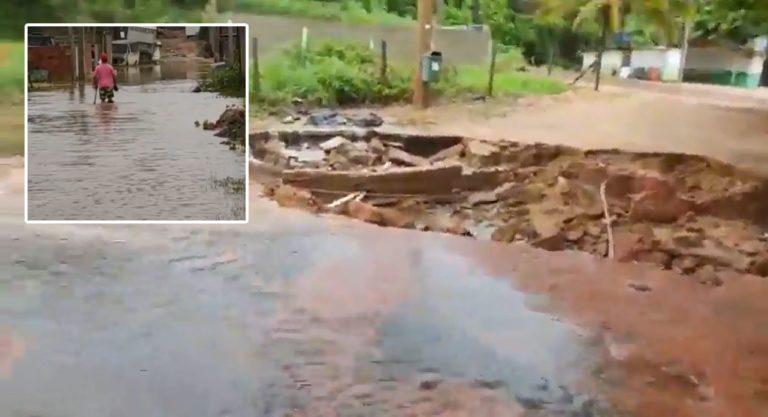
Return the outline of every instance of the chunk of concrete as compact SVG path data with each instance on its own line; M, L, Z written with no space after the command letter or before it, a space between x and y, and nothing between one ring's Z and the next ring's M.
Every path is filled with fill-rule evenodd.
M347 139L342 136L336 136L323 142L319 145L322 150L326 152L329 152L340 147L349 145L351 142Z
M462 167L457 165L450 166L394 168L384 172L328 171L316 169L300 169L283 172L283 182L301 188L348 192L365 191L386 194L406 194L429 195L451 194L460 182L462 173Z
M464 144L458 144L442 150L433 155L428 158L429 162L434 163L439 162L450 159L457 159L461 157L464 152L465 148Z
M400 165L411 166L429 166L430 164L429 160L426 159L419 156L413 155L401 149L397 148L389 148L387 151L387 158L391 161L395 163Z

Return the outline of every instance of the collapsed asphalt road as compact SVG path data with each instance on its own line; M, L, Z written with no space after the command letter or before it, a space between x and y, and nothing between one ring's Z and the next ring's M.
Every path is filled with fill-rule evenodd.
M609 264L578 253L548 253L521 245L508 245L401 230L387 230L338 218L322 218L255 204L249 226L159 226L145 227L23 226L14 208L4 211L0 258L4 269L0 283L0 414L14 416L397 416L744 416L764 416L766 408L766 312L764 283L749 279L712 290L647 267Z

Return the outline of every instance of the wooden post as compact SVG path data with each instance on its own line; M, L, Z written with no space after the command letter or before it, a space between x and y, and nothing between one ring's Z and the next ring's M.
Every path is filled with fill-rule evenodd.
M85 81L86 79L85 75L86 65L86 49L85 47L86 43L85 28L81 26L78 42L78 46L79 58L78 62L79 78L78 76L79 81Z
M608 6L603 6L602 10L603 24L602 32L599 49L598 49L596 69L597 70L595 82L595 91L599 91L600 82L601 82L602 67L602 63L603 55L607 45L607 39L609 20L609 15Z
M251 84L253 87L253 91L257 94L261 92L260 83L259 55L258 54L258 38L254 37L252 40L252 48L253 70L253 79L251 80Z
M479 0L472 0L471 7L471 20L472 24L476 25L480 23L480 11Z
M683 29L681 55L680 61L680 65L678 77L679 82L683 82L684 78L684 73L687 60L687 56L689 47L689 42L691 27L691 19L686 17Z
M111 65L111 61L113 58L113 50L114 28L108 28L107 30L106 28L105 45L105 49L106 51Z
M381 57L380 80L381 83L386 83L387 81L388 62L387 49L387 44L386 40L381 39Z
M234 62L234 31L232 26L227 26L227 43L226 60L229 65L232 65Z
M221 62L220 37L220 27L211 27L209 30L209 39L214 57L214 62Z
M433 8L433 0L418 0L417 39L417 63L413 83L413 104L418 107L424 108L428 107L428 101L429 97L428 84L422 80L421 73L422 56L430 51L432 32L432 27L431 20Z
M495 41L492 41L491 58L490 64L488 84L487 94L488 98L493 96L493 91L495 74L495 70L497 53L497 46Z
M245 27L237 27L237 36L238 52L240 52L238 58L240 62L240 71L242 71L242 74L245 75L245 72L248 71L248 63L245 58Z
M67 29L68 33L70 48L71 62L72 80L73 84L78 78L78 64L77 66L78 59L73 28L69 26Z

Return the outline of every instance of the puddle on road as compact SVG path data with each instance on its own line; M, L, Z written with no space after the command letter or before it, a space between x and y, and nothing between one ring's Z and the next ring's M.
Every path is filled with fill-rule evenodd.
M477 387L501 391L527 409L548 411L548 415L581 416L597 416L593 399L574 391L573 386L589 369L591 362L585 339L572 327L549 315L532 311L528 305L533 301L530 297L513 289L507 281L485 275L465 259L446 251L432 250L423 252L418 258L417 275L420 288L419 295L402 306L379 330L379 344L385 361L391 363L396 373L420 373L437 374L444 378L470 381Z
M194 80L166 80L175 77L152 73L158 67L132 69L122 76L125 82L117 93L114 104L93 104L93 90L89 88L29 92L29 218L39 220L243 220L245 215L245 193L233 193L225 187L218 187L213 180L245 179L245 150L231 151L213 133L193 126L195 121L216 120L228 105L242 105L243 99L222 98L212 93L190 93L196 84Z
M315 268L293 279L291 303L278 315L266 352L282 368L304 395L303 406L308 410L323 409L319 415L362 416L401 415L406 408L416 415L415 409L443 409L443 415L509 415L488 413L486 397L490 395L501 409L518 416L526 410L548 416L595 417L606 415L602 403L582 390L584 378L588 378L598 357L591 339L583 336L584 332L561 322L552 316L535 312L530 303L547 303L546 299L532 298L513 289L508 281L489 276L469 259L444 247L439 237L428 236L417 239L418 244L380 240L344 250L345 255L331 254ZM459 392L463 399L450 398Z

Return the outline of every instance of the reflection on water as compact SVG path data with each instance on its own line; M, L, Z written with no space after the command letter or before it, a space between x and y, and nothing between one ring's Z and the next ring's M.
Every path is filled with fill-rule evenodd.
M117 67L118 79L118 84L142 84L167 80L195 80L210 69L210 64L203 62L196 62L176 62L162 63L158 65L147 66Z
M94 104L93 90L82 86L78 89L29 93L29 151L28 170L29 220L245 220L245 195L214 185L216 179L245 177L245 151L234 152L220 144L221 138L194 126L194 120L216 120L228 104L243 104L241 99L221 98L209 93L190 93L196 82L189 80L137 84L126 83L116 95L114 104ZM155 69L149 68L150 74L156 74Z

